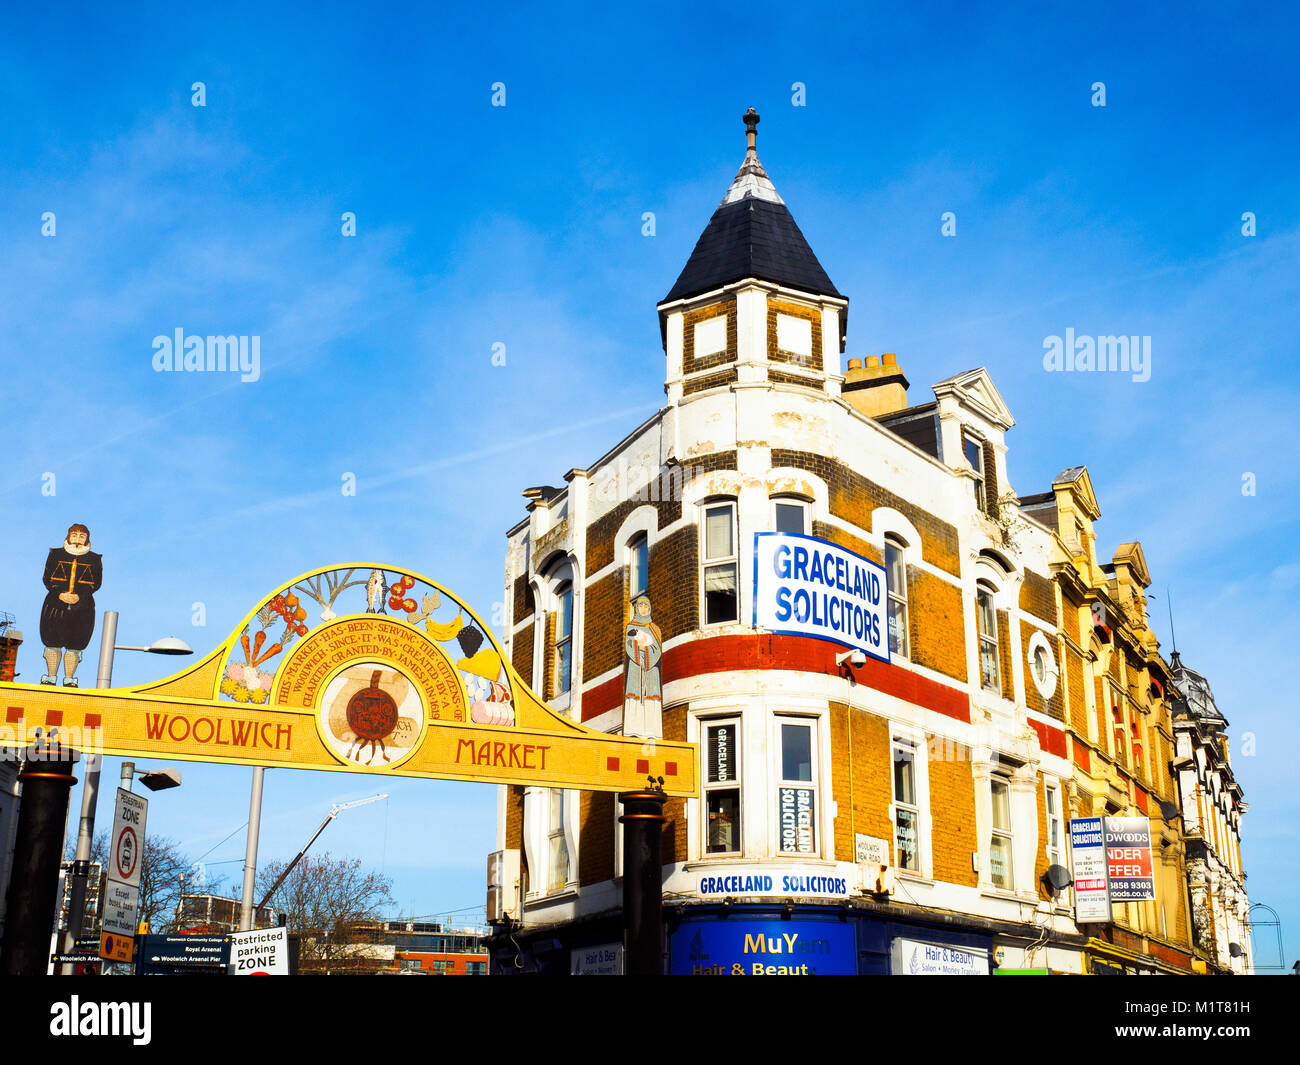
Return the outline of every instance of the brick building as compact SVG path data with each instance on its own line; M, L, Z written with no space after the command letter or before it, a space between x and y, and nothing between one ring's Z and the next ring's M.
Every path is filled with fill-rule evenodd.
M1177 774L1187 849L1188 880L1193 940L1208 957L1211 970L1221 973L1249 973L1253 971L1249 902L1240 852L1241 816L1249 809L1231 766L1227 718L1218 710L1207 678L1183 664L1176 650L1170 660L1178 692L1173 702L1174 770Z
M1076 927L1069 892L1050 891L1044 874L1068 862L1067 819L1093 811L1144 812L1177 796L1167 770L1154 772L1155 746L1169 743L1168 675L1144 620L1141 589L1148 581L1138 544L1125 544L1107 566L1094 562L1091 523L1100 514L1084 469L1065 470L1047 494L1018 498L1006 472L1011 413L982 367L936 383L919 402L894 354L843 361L850 301L831 282L758 159L752 110L744 162L659 310L667 403L587 467L569 470L564 486L527 489L527 518L509 530L506 557L507 645L516 668L556 709L595 729L622 729L624 629L632 596L647 592L662 641L663 737L699 744L703 798L669 801L662 849L669 972L752 971L887 972L1090 971L1089 954L1118 953L1153 972L1191 969L1179 826L1154 814L1163 857L1160 903L1118 907L1115 925ZM614 795L529 787L500 788L497 848L522 851L524 926L489 940L494 971L569 972L580 952L621 942L621 865ZM844 644L755 625L760 533L814 536L878 565L888 581L882 654L847 659ZM1106 640L1091 623L1094 606L1111 621Z

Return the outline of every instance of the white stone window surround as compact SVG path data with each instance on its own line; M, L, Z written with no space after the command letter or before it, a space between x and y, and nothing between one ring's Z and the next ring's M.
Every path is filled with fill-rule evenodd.
M566 792L563 825L568 856L568 879L564 886L553 892L548 887L550 857L549 846L552 794L553 789L544 786L525 786L522 836L528 871L527 900L536 900L557 898L578 894L578 810L581 792L571 789Z
M1015 651L1020 621L1019 592L1023 576L1001 555L986 549L980 551L969 571L968 602L975 604L981 588L991 592L994 630L991 634L997 642L1000 652L1002 635L997 626L997 612L1005 612L1007 619L1007 657L1011 667L1011 678L1003 678L1000 653L998 659L999 684L996 690L984 687L982 682L980 620L977 608L972 614L970 630L970 648L974 655L977 681L973 686L973 695L985 704L991 704L1004 712L1023 699L1024 672L1021 666L1022 655ZM1010 701L1002 695L1003 679L1009 679L1012 695Z
M545 659L548 619L560 609L559 591L566 582L571 587L573 617L571 629L570 689L552 697L548 704L553 710L571 717L579 712L581 696L583 621L585 601L580 562L573 554L557 554L548 560L544 572L532 578L536 618L541 622L534 626L533 674L529 684L540 694L545 691Z
M742 714L738 712L728 713L704 712L694 716L695 727L698 734L697 742L701 752L700 777L702 798L699 803L698 816L699 836L687 851L705 860L735 859L744 857L749 842L746 832L746 757L745 746L747 738ZM709 822L708 805L709 793L716 790L736 790L739 794L739 850L712 853L708 849ZM708 735L711 728L730 725L735 727L736 745L733 758L732 784L720 783L710 784L708 780Z
M742 543L743 537L739 515L739 499L733 496L703 499L698 505L698 527L699 571L698 596L699 624L701 629L715 629L723 626L744 624L744 594L745 574ZM708 617L708 594L711 570L713 580L725 582L726 576L725 569L729 566L733 567L734 578L735 618L710 621ZM729 512L731 553L711 553L708 538L708 519L711 511L720 512L714 514L715 521L725 507Z
M896 797L893 767L893 749L896 744L910 744L914 749L913 771L916 796L919 870L909 870L895 864L896 875L929 881L933 881L933 855L932 851L933 823L928 769L929 761L929 745L926 732L916 726L897 721L889 721L890 747L890 777L891 799L889 810L891 834L896 831ZM896 842L891 838L891 850L897 862Z
M1037 770L1029 764L1018 765L1006 758L998 758L990 751L990 758L972 762L972 769L975 777L976 823L980 856L979 887L983 893L1000 897L1018 896L1037 905L1038 895L1034 880L1037 846ZM992 879L993 802L991 785L995 779L1006 784L1008 790L1009 830L999 830L1000 836L1009 834L1012 881L1010 888L996 886Z
M831 798L829 731L825 724L826 711L769 705L768 775L771 785L764 790L771 820L770 836L767 842L771 854L785 860L803 860L833 857L833 822ZM779 812L779 791L783 781L783 766L782 725L810 726L811 778L805 785L814 790L814 810L813 821L815 836L811 853L786 852L781 850L781 830ZM789 786L799 787L801 782L790 782Z

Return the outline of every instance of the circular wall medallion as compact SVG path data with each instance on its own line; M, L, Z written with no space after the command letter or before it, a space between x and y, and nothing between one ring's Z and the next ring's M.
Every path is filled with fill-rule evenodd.
M1027 653L1031 679L1044 700L1050 700L1055 693L1058 679L1058 671L1049 641L1041 631L1035 631L1030 638Z
M361 662L345 666L325 684L318 711L318 728L328 746L344 762L367 768L386 768L398 765L414 752L425 730L427 719L425 704L419 689L404 672L387 663Z

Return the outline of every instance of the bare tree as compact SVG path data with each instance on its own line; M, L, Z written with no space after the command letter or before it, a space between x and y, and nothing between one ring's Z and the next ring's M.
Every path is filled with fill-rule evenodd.
M193 863L182 852L178 843L169 837L146 834L144 840L141 868L139 908L138 920L149 923L151 933L163 933L169 931L174 923L175 913L181 890L181 876L188 873ZM109 851L108 833L99 831L93 838L90 861L108 871ZM74 859L76 841L74 836L65 844L65 859L70 862Z
M334 858L326 852L317 856L305 856L276 890L267 905L284 915L289 932L301 934L300 964L304 969L329 973L364 968L362 960L374 956L374 950L364 942L365 936L357 931L356 925L379 920L383 910L394 905L391 877L363 869L359 859ZM258 901L285 869L287 862L270 862L258 874Z
M93 864L98 864L106 868L108 857L108 834L105 830L96 833L93 837L89 861ZM64 860L68 862L74 861L77 838L75 834L69 836L65 842Z
M181 877L188 872L192 864L191 860L183 854L178 843L169 837L145 835L140 884L139 921L149 922L151 932L158 934L170 931L174 923L182 885Z

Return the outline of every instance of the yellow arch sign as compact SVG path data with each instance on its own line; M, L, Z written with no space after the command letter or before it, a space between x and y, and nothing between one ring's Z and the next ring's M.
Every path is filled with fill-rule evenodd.
M583 727L548 707L513 668L491 631L465 603L443 586L411 570L365 563L316 569L275 589L218 648L189 669L135 688L91 689L0 683L0 746L26 746L38 730L55 731L64 746L114 755L573 788L617 792L643 789L648 777L661 778L667 795L695 796L697 754L693 744L613 736Z

